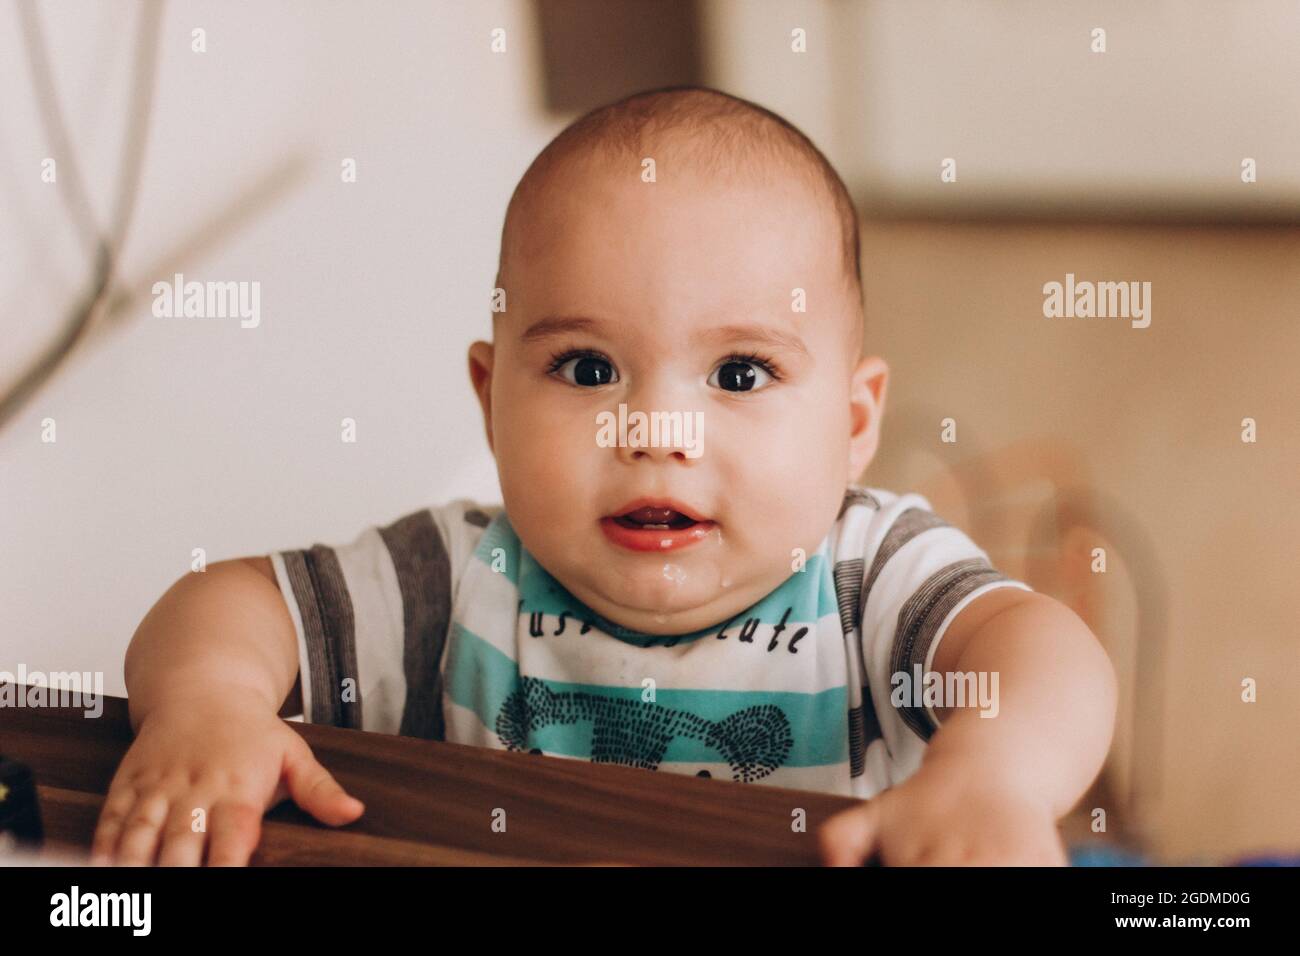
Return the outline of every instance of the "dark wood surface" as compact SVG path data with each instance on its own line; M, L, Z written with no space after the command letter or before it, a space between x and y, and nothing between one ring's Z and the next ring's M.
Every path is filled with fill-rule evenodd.
M268 812L254 865L817 865L816 829L826 818L857 801L827 794L732 782L299 723L290 722L344 788L366 804L366 814L346 828L327 828L287 801ZM34 773L49 849L86 855L107 787L132 738L125 699L105 697L102 716L88 720L78 708L0 708L0 753L28 765ZM496 810L505 810L505 832L492 831ZM806 832L791 827L798 809L805 811Z

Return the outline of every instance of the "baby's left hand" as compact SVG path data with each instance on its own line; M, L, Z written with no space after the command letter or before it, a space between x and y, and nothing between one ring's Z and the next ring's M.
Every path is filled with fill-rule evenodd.
M822 860L829 865L858 866L875 856L886 866L936 865L941 866L1055 866L1068 864L1066 853L1050 810L1042 801L1006 785L988 781L977 767L963 768L959 774L951 767L923 767L901 784L830 818L818 831Z

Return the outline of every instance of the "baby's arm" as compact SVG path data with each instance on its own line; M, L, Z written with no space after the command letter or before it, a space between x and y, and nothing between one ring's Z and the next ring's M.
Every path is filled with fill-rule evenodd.
M93 862L197 864L205 857L212 864L246 864L260 837L260 820L266 809L289 796L321 821L334 825L351 822L363 811L360 803L347 795L315 759L305 741L277 716L297 682L298 660L295 629L268 559L254 558L213 563L206 572L185 575L160 598L139 626L125 657L130 719L137 736L114 776L91 847Z
M1054 822L1067 814L1101 770L1112 739L1117 703L1117 685L1112 665L1093 633L1073 611L1046 595L1009 588L991 592L988 603L972 602L976 614L959 616L934 655L936 672L997 672L1000 676L1000 710L995 718L983 718L975 708L937 710L941 725L931 741L925 762L978 761L985 771L1036 799L1050 809Z
M248 694L276 714L292 690L297 689L298 663L295 632L268 558L248 558L214 563L203 573L188 573L163 594L138 627L125 657L125 675L132 728L138 732L146 717L160 705L173 701L199 701L214 694Z
M998 713L984 718L975 704L961 709L935 708L941 725L930 740L920 769L900 785L827 821L820 835L824 858L830 863L854 865L878 852L885 864L1049 864L1066 862L1055 824L1081 797L1102 766L1112 738L1117 701L1113 667L1094 635L1069 608L1044 595L1015 588L998 588L973 601L954 618L933 656L934 672L998 673Z

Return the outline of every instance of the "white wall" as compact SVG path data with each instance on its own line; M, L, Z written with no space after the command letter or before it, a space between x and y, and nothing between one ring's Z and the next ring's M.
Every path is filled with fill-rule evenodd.
M499 500L499 487L466 371L466 346L490 333L489 299L502 220L511 189L535 154L564 122L536 110L531 6L499 2L169 4L163 22L159 79L138 211L122 269L141 294L119 328L70 362L0 435L0 670L103 670L106 692L122 694L122 659L136 624L162 591L189 568L191 548L205 547L209 560L351 538L363 528L459 495ZM15 6L0 8L0 184L0 313L3 317L0 381L9 382L59 324L90 273L57 190L66 184L66 163L55 186L40 182L40 162L52 153L37 114ZM102 221L115 190L137 3L40 4L50 55L80 166ZM183 262L186 278L261 282L261 325L242 330L237 319L161 319L152 317L150 287L169 253L269 169L298 155L301 178L224 240ZM349 415L359 423L356 445L340 441L340 420ZM507 28L507 54L489 52L489 30ZM341 158L358 159L358 183L341 183ZM41 420L56 419L57 443L41 443ZM207 30L207 53L189 49L194 27Z

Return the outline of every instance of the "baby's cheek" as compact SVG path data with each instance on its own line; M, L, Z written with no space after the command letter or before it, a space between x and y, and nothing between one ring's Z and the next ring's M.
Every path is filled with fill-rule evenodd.
M799 473L816 481L823 481L838 468L847 453L849 424L844 417L811 404L784 422L773 448L773 460L783 463L787 472L790 463L797 463Z
M497 452L509 466L527 470L534 477L559 477L571 470L580 470L573 462L587 455L594 446L595 427L583 430L578 422L558 416L534 415L526 412L509 416L498 430L498 439L502 446Z
M791 439L793 446L807 463L809 472L817 475L819 480L839 486L843 484L843 477L849 456L851 423L847 409L835 405L807 415L806 427L797 430ZM837 496L842 495L843 487L832 489Z
M811 554L836 518L846 485L848 442L833 426L828 417L818 421L810 420L805 428L797 429L790 437L774 501L774 523L780 526L781 548L788 559L792 553Z
M593 530L600 504L608 504L603 490L598 483L601 472L594 458L599 451L609 455L609 450L595 448L594 426L590 435L575 434L572 425L548 426L540 422L534 427L511 430L504 435L498 455L499 475L508 512L537 533L546 535L559 546L570 546L574 535Z

